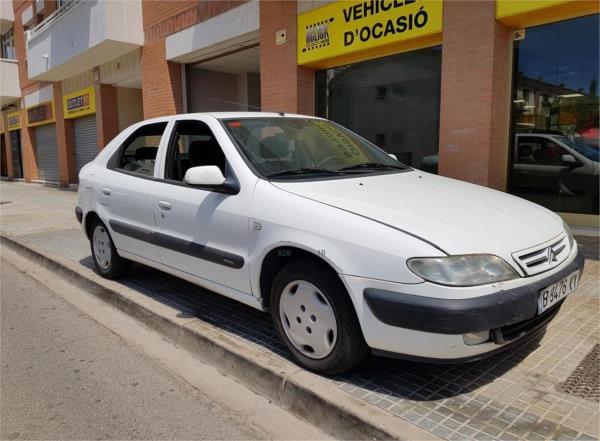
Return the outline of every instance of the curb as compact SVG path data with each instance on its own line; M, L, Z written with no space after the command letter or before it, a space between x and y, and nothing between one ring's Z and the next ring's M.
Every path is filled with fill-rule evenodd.
M104 279L91 270L22 242L4 232L0 232L0 244L7 246L27 258L59 275L70 283L85 290L129 315L161 334L176 345L188 351L201 360L276 403L286 410L339 439L359 439L440 440L437 436L350 395L320 377L278 357L257 350L245 342L232 337L220 330L196 318L177 318L178 311L114 281Z

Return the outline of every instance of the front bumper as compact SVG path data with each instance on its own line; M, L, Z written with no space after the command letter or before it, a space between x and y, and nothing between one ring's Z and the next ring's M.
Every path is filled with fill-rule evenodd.
M376 318L388 325L427 332L445 334L463 334L495 329L525 321L534 317L537 312L538 297L540 290L566 277L584 266L584 257L579 251L574 259L559 271L533 283L483 296L464 299L444 299L419 296L370 288L364 289L364 298Z
M375 353L403 358L442 362L460 362L481 358L512 346L510 342L524 342L542 333L560 309L561 303L540 315L536 315L539 291L584 267L584 256L575 248L566 262L550 274L517 279L513 282L469 289L451 288L426 283L420 284L399 284L349 276L342 276L353 296L366 341ZM491 341L471 346L464 343L463 334L490 330Z

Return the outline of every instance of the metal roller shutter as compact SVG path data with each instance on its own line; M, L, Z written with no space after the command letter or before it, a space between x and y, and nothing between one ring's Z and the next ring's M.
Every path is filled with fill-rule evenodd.
M96 123L96 117L94 115L86 117L80 118L74 120L74 128L75 150L76 165L77 175L83 166L94 159L98 153Z
M48 125L40 126L35 128L35 137L37 157L38 175L38 179L50 182L59 182L59 168L57 150L56 130L54 124L50 124Z

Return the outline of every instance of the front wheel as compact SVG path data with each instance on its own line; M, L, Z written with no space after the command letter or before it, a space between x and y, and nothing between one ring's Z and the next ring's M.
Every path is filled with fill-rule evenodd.
M368 355L369 350L364 339L352 304L342 284L336 276L310 261L294 261L282 268L275 278L271 294L271 311L274 324L279 337L288 348L297 362L304 367L322 374L333 375L346 371L360 362Z
M104 277L110 279L118 278L126 273L130 265L130 261L120 257L113 242L109 232L104 223L99 219L94 219L90 228L91 232L90 239L91 252L97 272Z

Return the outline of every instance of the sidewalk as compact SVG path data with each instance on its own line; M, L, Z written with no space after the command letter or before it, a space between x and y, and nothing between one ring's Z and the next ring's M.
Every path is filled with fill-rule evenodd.
M598 238L578 238L587 256L586 268L580 289L569 297L557 318L552 322L539 348L525 347L516 352L501 354L475 363L451 366L427 365L374 357L350 373L333 379L324 379L310 374L315 380L345 392L341 396L353 397L362 401L365 412L377 408L403 424L409 423L436 436L451 440L475 439L479 440L542 439L596 439L600 437L598 378L594 377L596 394L582 399L580 393L586 386L568 381L567 388L563 385L584 359L600 342ZM92 265L88 243L74 216L76 193L29 184L0 182L0 234L70 262L78 267L82 273L91 273ZM258 354L286 361L286 352L275 336L268 315L216 295L183 281L141 266L136 266L132 275L119 284L177 310L177 317L195 319L213 326L229 337L252 347Z

